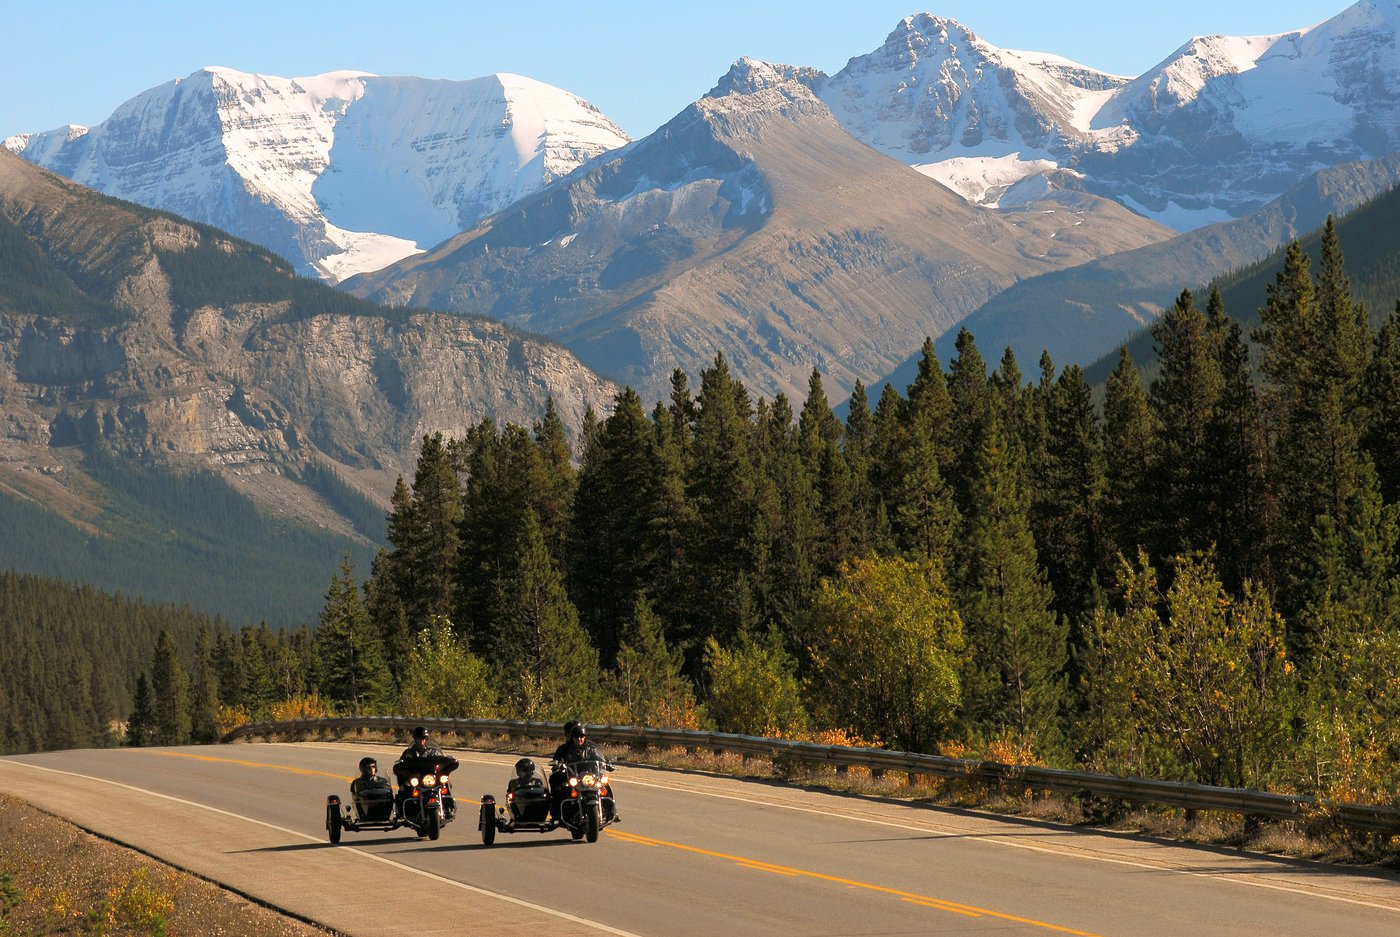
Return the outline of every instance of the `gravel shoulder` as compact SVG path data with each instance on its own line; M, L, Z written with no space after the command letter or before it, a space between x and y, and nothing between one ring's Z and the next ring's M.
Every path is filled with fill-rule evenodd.
M242 937L326 937L335 933L287 916L212 883L96 835L13 796L0 794L0 935L119 934L186 935L238 935Z

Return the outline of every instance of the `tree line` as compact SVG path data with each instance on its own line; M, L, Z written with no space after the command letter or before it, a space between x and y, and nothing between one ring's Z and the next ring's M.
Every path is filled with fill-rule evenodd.
M362 584L347 559L332 581L317 628L298 634L300 668L283 687L315 694L311 709L624 722L859 740L905 748L1247 786L1316 790L1361 799L1395 791L1400 667L1396 556L1400 471L1400 308L1373 334L1364 308L1352 299L1334 226L1328 222L1318 271L1295 243L1268 293L1251 343L1213 290L1203 309L1184 291L1152 330L1161 369L1148 386L1125 350L1098 403L1079 366L1057 370L1046 355L1029 381L1009 349L992 369L965 329L946 373L927 341L916 378L903 395L887 385L873 406L858 383L844 422L835 415L815 369L803 404L755 397L718 356L694 389L683 371L649 412L635 390L620 391L605 419L589 411L575 454L552 404L532 428L481 421L458 438L424 437L414 477L394 486L386 542Z

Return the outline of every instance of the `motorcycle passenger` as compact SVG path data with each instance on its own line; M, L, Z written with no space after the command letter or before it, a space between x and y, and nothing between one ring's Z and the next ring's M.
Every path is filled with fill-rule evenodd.
M567 726L567 740L556 749L552 757L554 769L551 774L550 781L551 805L552 814L557 821L561 815L562 803L568 787L567 773L562 769L562 765L583 760L596 760L602 762L610 771L612 767L596 746L588 741L586 727L581 723L571 721ZM607 819L620 822L620 817L615 808L615 791L612 796L613 802L613 811Z
M536 766L532 759L522 758L515 764L515 777L508 782L507 793L515 793L521 791L527 791L537 793L543 792L544 783L536 774Z
M366 818L374 812L374 800L377 795L387 800L393 789L388 779L378 775L377 761L371 757L364 757L359 762L359 775L351 781L351 792L357 811L361 818Z

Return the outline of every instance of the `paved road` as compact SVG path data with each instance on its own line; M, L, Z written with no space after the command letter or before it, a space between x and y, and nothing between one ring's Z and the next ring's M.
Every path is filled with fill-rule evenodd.
M73 751L0 759L0 789L268 903L353 935L526 934L715 935L1222 935L1391 937L1400 932L1400 879L1395 874L1241 855L1231 850L1185 846L953 810L931 809L677 772L622 768L616 786L624 823L607 829L597 844L572 843L566 833L501 835L490 849L481 844L468 797L502 792L515 756L462 752L455 790L466 808L436 842L418 841L408 832L347 834L338 848L326 843L323 822L326 793L345 793L356 762L366 752L389 764L398 750L371 744L254 744L203 748Z

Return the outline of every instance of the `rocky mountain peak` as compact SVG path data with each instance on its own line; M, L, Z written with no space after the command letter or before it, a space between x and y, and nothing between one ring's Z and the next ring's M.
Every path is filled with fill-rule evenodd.
M766 62L743 56L733 64L728 71L706 95L707 99L733 94L746 94L794 81L811 88L826 76L819 69Z

